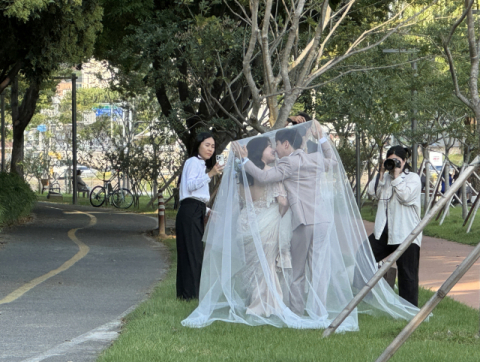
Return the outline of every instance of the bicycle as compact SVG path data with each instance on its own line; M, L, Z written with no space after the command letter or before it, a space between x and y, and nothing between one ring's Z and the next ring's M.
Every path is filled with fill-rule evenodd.
M119 183L113 188L111 182L115 176L114 176L108 180L103 179L103 186L97 186L92 189L90 193L90 202L92 206L97 207L102 206L105 202L107 200L117 208L126 209L132 205L134 200L133 195L129 189L119 187Z

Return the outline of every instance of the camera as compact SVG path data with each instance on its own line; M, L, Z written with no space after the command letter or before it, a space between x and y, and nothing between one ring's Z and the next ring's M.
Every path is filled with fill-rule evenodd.
M397 159L388 159L384 161L384 166L386 170L391 171L395 168L401 168L401 161Z

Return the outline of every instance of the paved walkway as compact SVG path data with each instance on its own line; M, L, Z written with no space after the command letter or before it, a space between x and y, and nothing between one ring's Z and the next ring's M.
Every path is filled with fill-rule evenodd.
M420 285L425 288L430 289L434 291L438 290L445 281L456 268L475 247L458 243L426 236L423 235L420 259ZM474 265L454 287L448 294L448 296L471 307L478 309L480 306L480 259ZM372 233L374 224L372 222L364 221L365 226L368 234Z

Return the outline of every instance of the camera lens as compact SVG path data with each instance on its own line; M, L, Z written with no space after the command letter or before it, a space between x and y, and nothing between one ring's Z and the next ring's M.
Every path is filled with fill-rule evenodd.
M385 169L389 171L393 170L395 167L395 163L393 159L387 159L386 161L385 159L384 165Z

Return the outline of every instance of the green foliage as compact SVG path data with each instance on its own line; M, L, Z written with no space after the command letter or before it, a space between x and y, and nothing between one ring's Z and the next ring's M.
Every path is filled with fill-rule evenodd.
M236 115L235 106L243 111L248 107L249 95L242 76L231 85L237 99L234 105L226 89L226 85L232 81L242 72L242 53L245 29L230 17L230 12L224 3L215 1L157 2L143 1L142 11L138 12L126 3L112 0L107 0L102 4L105 6L104 31L97 41L96 56L107 60L118 69L116 83L116 87L126 94L155 94L161 109L162 115L169 123L169 128L173 130L186 147L189 153L196 133L213 127L213 132L219 142L218 148L223 149L230 140L240 137L240 129L222 109Z
M7 4L0 7L0 10L3 10L5 15L9 17L15 17L24 21L27 21L30 17L34 17L38 16L38 12L46 8L49 3L54 2L51 0L17 0L13 1L2 1ZM79 0L75 0L78 4Z
M94 111L94 109L105 103L111 105L118 102L120 98L119 94L107 88L79 88L76 93L77 107L77 121L83 120L85 115ZM72 120L72 92L68 92L61 100L59 109L60 115L58 121L63 124L71 124Z
M14 174L2 172L0 175L0 226L4 226L12 223L16 221L20 218L28 215L35 204L36 200L36 197L28 184L20 177Z
M97 34L102 28L101 21L103 12L97 0L77 1L50 1L46 4L36 7L31 4L31 9L35 9L35 16L25 21L15 18L8 17L8 10L0 14L3 40L0 46L0 70L8 71L17 64L21 65L22 72L29 77L35 77L41 80L45 79L63 63L77 64L90 57ZM14 3L26 8L28 3L39 3L39 1L25 0Z

